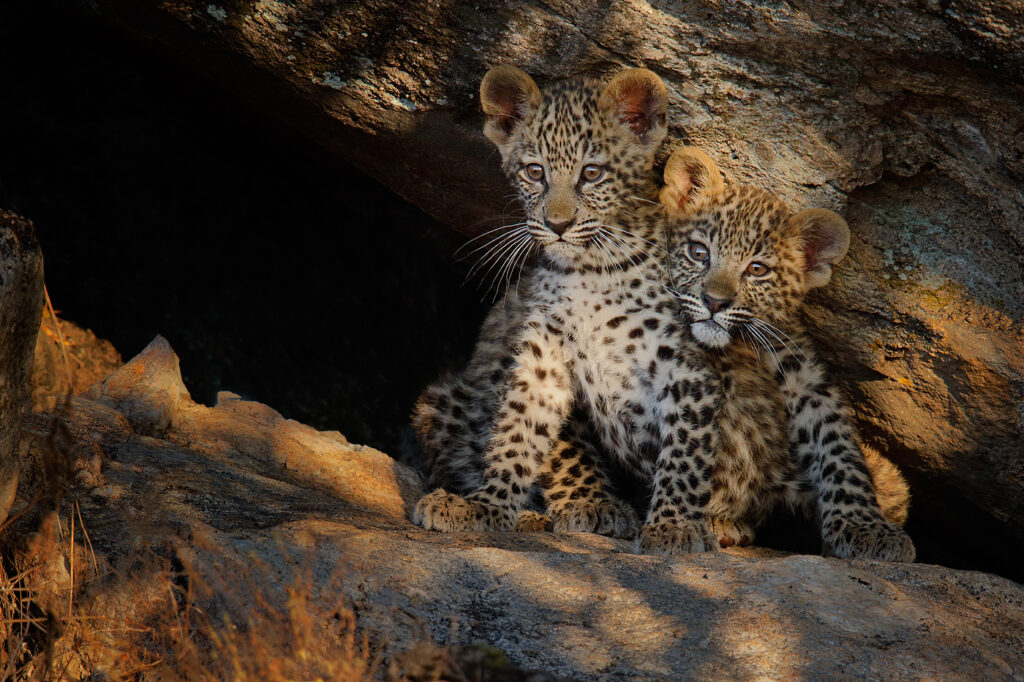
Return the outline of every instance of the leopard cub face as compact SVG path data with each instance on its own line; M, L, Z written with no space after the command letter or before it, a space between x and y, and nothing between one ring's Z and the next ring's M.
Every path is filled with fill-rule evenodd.
M774 195L752 186L726 186L716 165L701 151L684 146L673 154L665 169L666 185L660 196L674 223L669 258L670 275L695 339L706 347L722 349L739 337L757 348L785 345L786 329L791 328L806 292L829 282L833 265L843 258L849 246L849 229L845 221L835 212L822 209L809 209L796 213Z
M653 184L651 174L654 153L666 132L667 90L658 76L644 69L627 69L605 85L588 79L563 80L541 90L527 74L512 66L498 66L487 73L480 88L482 106L487 116L484 132L500 151L503 169L521 199L525 213L524 221L508 234L506 248L540 249L548 258L565 265L588 260L596 262L617 252L631 253L616 225L616 214L632 199L649 200Z

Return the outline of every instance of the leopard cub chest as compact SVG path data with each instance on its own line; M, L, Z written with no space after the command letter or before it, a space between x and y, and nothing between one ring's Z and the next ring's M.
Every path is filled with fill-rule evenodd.
M764 366L765 359L750 347L737 345L712 360L720 375L722 398L719 420L720 443L713 474L713 490L708 509L715 516L733 521L742 521L762 516L794 481L794 472L789 453L786 406L784 397L774 377Z

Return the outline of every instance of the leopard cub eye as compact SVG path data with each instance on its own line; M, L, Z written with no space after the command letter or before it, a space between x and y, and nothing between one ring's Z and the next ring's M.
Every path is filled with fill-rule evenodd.
M604 173L604 169L602 167L595 164L587 164L582 171L582 178L587 182L595 182L603 177Z
M690 241L687 247L687 253L692 260L703 263L710 259L709 248L700 242Z
M757 277L763 276L769 273L771 269L770 267L762 263L756 261L751 263L746 267L746 272L751 275Z
M536 181L541 181L544 177L544 170L540 163L532 163L525 166L524 171L525 175L531 180Z

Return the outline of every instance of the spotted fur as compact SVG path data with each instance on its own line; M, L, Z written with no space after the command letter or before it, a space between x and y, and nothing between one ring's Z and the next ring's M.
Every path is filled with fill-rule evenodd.
M712 354L722 380L721 446L716 462L708 511L724 544L752 540L754 526L777 503L812 510L819 517L825 554L910 562L915 557L914 545L901 527L909 502L906 485L896 468L872 451L867 460L858 443L847 405L814 354L799 313L806 291L829 282L832 266L845 255L849 241L848 226L836 213L815 208L795 213L771 193L749 186L725 186L716 165L700 151L685 147L674 154L665 170L668 183L660 196L678 223L670 245L670 277L683 306L684 319L701 345L719 352ZM680 195L673 186L694 186L695 191ZM880 507L875 489L882 490L886 509Z
M481 98L488 119L484 132L499 147L505 172L522 201L527 218L499 241L513 266L522 253L538 252L519 283L522 299L513 294L489 317L470 368L427 389L415 408L414 420L430 464L432 482L440 487L417 504L413 521L438 531L513 529L534 482L541 482L557 527L624 534L631 531L625 506L613 498L600 458L611 457L652 481L651 503L637 539L638 551L674 553L715 549L702 512L711 495L712 457L717 444L718 379L677 320L678 305L664 288L662 262L655 255L667 247L665 211L657 202L652 168L654 151L664 135L667 94L658 77L638 68L620 73L606 86L587 80L558 82L541 92L527 75L511 67L497 67L483 80Z

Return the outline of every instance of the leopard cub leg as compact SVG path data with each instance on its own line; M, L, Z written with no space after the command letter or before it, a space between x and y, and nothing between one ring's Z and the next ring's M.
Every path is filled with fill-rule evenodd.
M780 366L781 387L787 398L791 444L800 470L815 484L824 551L834 557L910 562L916 557L913 541L900 526L887 520L880 506L867 462L857 441L850 414L838 390L826 382L820 366L812 360L787 359ZM895 519L903 512L896 511Z
M637 514L629 504L619 499L612 493L610 481L585 435L571 423L563 435L572 440L560 440L544 464L537 479L541 485L555 532L590 532L618 538L633 538L636 534L638 523Z
M654 469L651 501L646 520L637 537L636 548L637 553L674 555L717 550L719 543L709 529L705 512L712 490L712 468L719 443L717 399L720 394L717 378L709 371L683 364L677 369L688 376L679 380L671 380L660 393L659 413L666 416L660 425L662 444ZM666 360L674 362L680 357L673 351Z

